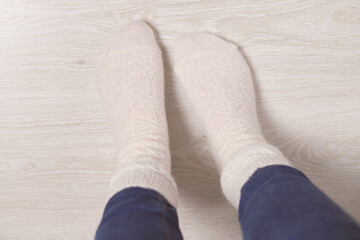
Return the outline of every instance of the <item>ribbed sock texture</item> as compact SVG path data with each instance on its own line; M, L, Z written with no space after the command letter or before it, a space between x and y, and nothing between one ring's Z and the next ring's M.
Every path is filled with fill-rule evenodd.
M261 133L260 127L257 119L255 95L251 73L245 60L235 45L225 41L209 33L201 32L181 35L175 42L175 66L179 79L180 84L195 112L205 128L207 136L215 157L218 168L221 173L221 185L225 196L234 206L238 207L240 196L240 189L254 172L258 168L274 164L290 165L287 160L278 149L268 144Z
M118 169L110 184L111 195L125 188L135 186L154 189L163 195L173 206L177 206L177 188L174 180L171 175L171 166L167 125L165 112L164 95L164 76L161 52L157 44L152 30L147 24L141 21L136 21L130 23L119 30L113 37L99 57L97 66L98 80L98 88L103 100L106 111L115 136L117 151Z

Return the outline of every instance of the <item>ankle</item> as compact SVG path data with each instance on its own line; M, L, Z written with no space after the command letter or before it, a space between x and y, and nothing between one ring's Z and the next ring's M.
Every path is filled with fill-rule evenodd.
M261 143L263 144L250 145L244 148L233 154L232 158L223 168L221 172L221 184L224 194L229 201L234 205L232 206L238 207L239 202L240 198L240 191L242 187L258 168L260 168L272 165L284 165L291 166L290 162L285 158L279 149L267 143Z

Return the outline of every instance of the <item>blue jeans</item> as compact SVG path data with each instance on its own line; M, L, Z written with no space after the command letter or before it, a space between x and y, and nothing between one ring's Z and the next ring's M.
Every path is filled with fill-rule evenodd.
M241 198L238 210L238 217L242 230L244 240L344 240L360 240L360 228L356 222L323 193L300 171L291 167L280 165L271 165L257 170L241 189ZM160 194L153 190L136 187L132 187L123 190L113 196L106 206L103 217L96 234L95 240L159 240L164 239L173 240L183 239L180 231L176 209L167 202Z

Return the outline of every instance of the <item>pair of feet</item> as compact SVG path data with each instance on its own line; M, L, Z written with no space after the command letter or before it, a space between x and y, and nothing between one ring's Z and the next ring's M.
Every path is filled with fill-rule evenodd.
M151 29L145 22L137 21L129 24L119 30L99 57L98 66L98 86L115 136L119 163L118 170L111 183L112 194L127 187L136 186L154 189L159 192L175 207L177 202L177 186L171 175L171 165L164 99L164 76L162 55ZM257 118L253 82L249 68L236 46L208 33L193 33L180 36L175 43L175 67L182 88L191 103L196 114L206 130L207 136L215 157L218 168L221 173L221 186L226 197L237 208L240 197L240 189L257 168L273 164L289 164L278 149L266 143L261 133Z

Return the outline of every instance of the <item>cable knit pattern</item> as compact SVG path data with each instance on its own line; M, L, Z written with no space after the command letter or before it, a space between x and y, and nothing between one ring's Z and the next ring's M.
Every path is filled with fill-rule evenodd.
M98 59L97 69L98 75L98 88L103 100L106 111L115 136L117 149L117 157L119 162L118 171L110 183L111 195L127 187L136 186L154 189L162 194L175 207L177 203L177 187L171 175L171 166L164 98L164 82L162 56L151 29L145 22L135 21L125 26L116 33Z
M213 150L218 168L221 173L221 183L224 194L234 206L238 207L240 196L240 189L257 168L273 164L289 164L278 149L266 143L261 133L257 118L255 95L251 73L247 64L236 46L208 33L193 33L183 35L176 40L175 47L175 58L176 70L182 87L195 112L206 129L208 140Z

